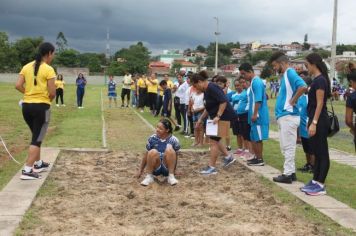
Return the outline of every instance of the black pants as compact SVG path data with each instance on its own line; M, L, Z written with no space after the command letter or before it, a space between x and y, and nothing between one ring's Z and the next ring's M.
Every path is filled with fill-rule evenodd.
M78 107L82 107L83 103L83 98L85 93L85 89L83 88L77 87L77 103Z
M147 97L147 88L139 88L139 105L138 107L143 109L145 106L146 101Z
M149 107L151 111L155 111L156 109L157 93L148 93L148 101Z
M62 88L58 88L57 90L56 88L56 104L58 104L58 99L59 97L62 105L64 104L63 95L63 89Z
M159 115L161 113L161 109L163 104L163 96L159 95L157 95L156 110L156 115Z
M309 139L313 154L315 155L315 160L314 173L313 180L317 181L324 184L329 170L330 164L329 154L328 149L328 144L327 140L328 132L330 125L327 114L322 113L319 118L318 123L316 127L316 134ZM308 120L312 121L313 117L311 116Z
M180 101L179 97L174 97L174 101L175 115L178 125L181 126L181 122L180 107Z
M193 119L193 115L191 112L189 116L188 111L188 106L186 106L187 116L187 121L189 122L190 134L194 134L194 128ZM188 126L187 128L187 133L188 131Z
M182 117L183 121L183 130L186 131L187 131L187 116L186 105L184 104L180 104L179 109L179 115Z
M32 145L40 147L42 142L44 138L49 124L50 116L50 105L45 103L23 103L22 106L22 111L23 117L30 129L32 134L31 145Z

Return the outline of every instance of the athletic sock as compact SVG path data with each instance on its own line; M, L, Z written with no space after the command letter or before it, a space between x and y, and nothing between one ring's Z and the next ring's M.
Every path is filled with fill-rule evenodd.
M40 166L42 165L42 160L38 160L40 161L35 161L35 165Z
M32 167L26 166L25 164L24 169L24 171L28 173L30 173L32 171Z

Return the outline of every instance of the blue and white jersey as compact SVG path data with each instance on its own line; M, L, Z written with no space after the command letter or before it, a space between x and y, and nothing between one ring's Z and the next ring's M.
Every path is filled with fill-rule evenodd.
M249 108L248 100L248 96L247 89L244 89L239 95L238 100L239 98L239 102L236 110L235 110L238 115L244 114L248 112Z
M234 111L235 111L236 114L237 112L237 108L240 101L240 94L242 93L235 92L231 97L231 102L230 102L232 106Z
M308 118L307 109L308 101L308 97L306 94L302 94L298 100L297 105L299 111L300 117L300 121L299 132L301 137L305 138L309 138L308 131Z
M180 148L180 144L178 138L172 135L167 138L168 139L163 140L158 137L157 134L153 134L153 135L149 137L147 142L146 147L147 151L154 149L156 149L158 152L163 153L165 152L167 145L168 144L172 145L172 148L177 152Z
M256 76L252 79L250 87L249 100L248 121L250 125L256 124L259 125L269 125L269 113L267 104L267 100L265 90L265 86L263 82L260 78ZM260 107L259 107L257 116L257 120L254 122L251 121L256 103L260 103Z
M299 115L298 107L296 105L292 106L289 102L295 94L297 90L301 87L306 87L306 85L304 81L297 73L294 69L290 68L288 68L283 75L281 79L280 87L278 96L277 97L275 109L275 115L276 119L288 115Z
M116 82L113 80L112 80L108 82L108 92L115 92L116 90Z

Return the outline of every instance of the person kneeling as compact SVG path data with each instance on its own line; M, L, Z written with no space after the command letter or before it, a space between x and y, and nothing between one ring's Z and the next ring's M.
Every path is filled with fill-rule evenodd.
M156 129L156 133L149 137L146 147L147 151L144 156L141 163L140 169L137 175L137 179L141 176L146 166L147 174L145 178L140 185L147 186L154 181L154 177L159 175L168 176L168 183L175 186L178 182L175 177L174 174L177 163L177 152L180 148L179 140L174 136L172 134L172 125L168 119L162 119L157 125Z

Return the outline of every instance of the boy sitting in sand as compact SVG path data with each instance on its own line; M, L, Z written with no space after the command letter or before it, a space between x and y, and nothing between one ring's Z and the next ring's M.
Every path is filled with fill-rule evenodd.
M141 163L139 171L136 176L138 178L142 175L146 166L147 174L145 178L140 185L147 186L154 181L154 175L157 176L159 175L168 176L168 183L175 186L178 182L175 177L174 174L177 162L177 152L180 148L179 140L174 136L172 134L172 125L170 121L166 119L162 119L157 125L156 129L156 133L149 137L146 147L147 151L144 156Z

